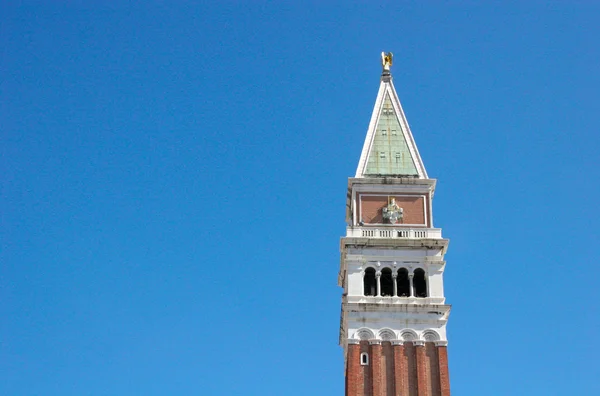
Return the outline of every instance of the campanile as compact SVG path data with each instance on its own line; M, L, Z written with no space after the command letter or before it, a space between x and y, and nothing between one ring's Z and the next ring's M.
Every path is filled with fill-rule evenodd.
M443 284L444 257L450 240L442 238L442 230L433 226L432 202L437 181L428 177L393 84L391 75L392 53L382 53L383 72L374 108L355 176L348 180L346 212L347 229L346 236L341 239L341 256L338 283L343 289L340 329L340 344L345 351L346 396L450 396L446 330L450 307L446 303Z

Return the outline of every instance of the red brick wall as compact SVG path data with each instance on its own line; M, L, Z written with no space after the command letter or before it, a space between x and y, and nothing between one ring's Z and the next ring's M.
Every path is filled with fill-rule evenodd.
M384 380L384 376L385 372L382 368L382 346L379 342L379 344L371 344L371 354L372 380L372 386L373 396L384 396L382 384Z
M368 341L361 341L360 345L360 349L361 353L368 353L369 357L369 365L361 365L362 378L363 380L362 393L359 393L359 395L368 396L372 396L372 358L371 349Z
M437 349L439 363L440 383L441 392L441 396L450 396L450 389L449 378L448 363L447 346L438 346Z
M424 207L424 196L389 196L395 198L397 205L403 209L403 224L427 225L429 221L425 218ZM370 196L362 194L359 196L361 204L358 213L358 219L364 221L365 224L380 224L384 223L382 215L382 209L388 205L388 196Z
M394 369L395 391L395 396L403 396L408 394L408 388L406 374L407 360L404 349L404 345L393 345L394 355L394 360L395 364Z
M362 396L363 382L362 373L362 369L360 365L360 345L348 345L348 347L346 377L346 396Z
M412 342L406 342L405 345L404 350L407 362L406 369L403 369L406 371L407 387L406 396L418 396L417 383L417 373L416 352L415 347Z
M395 368L394 359L394 350L392 344L388 341L383 341L382 344L382 358L384 370L384 377L382 382L384 385L383 394L387 396L395 395L394 366Z
M424 345L415 345L416 353L417 379L418 396L431 396L427 390L427 385L429 380L429 376L427 371L425 349Z
M389 342L375 343L371 345L366 341L360 341L362 343L348 346L346 381L346 396L450 396L447 357L447 351L445 346L435 346L433 342L428 342L423 345L416 345L412 342L406 342L402 345L393 345ZM360 355L364 352L369 354L369 365L360 365Z
M428 382L428 390L429 394L434 395L441 395L441 389L439 367L439 359L437 351L437 348L433 342L425 342L426 362L426 368L430 378Z

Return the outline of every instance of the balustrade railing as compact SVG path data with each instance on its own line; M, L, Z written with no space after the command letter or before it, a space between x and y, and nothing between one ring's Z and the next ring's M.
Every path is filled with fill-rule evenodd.
M424 229L408 228L382 228L360 227L347 227L347 236L350 237L382 238L397 238L416 239L425 238L440 239L442 238L441 229L435 228Z

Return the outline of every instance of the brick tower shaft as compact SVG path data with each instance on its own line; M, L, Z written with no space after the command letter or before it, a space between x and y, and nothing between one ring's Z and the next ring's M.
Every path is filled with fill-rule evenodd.
M450 395L446 346L437 345L433 342L421 342L381 341L362 341L348 346L348 363L346 375L347 384L346 389L346 396L432 396L439 395L446 396ZM361 364L360 353L365 353L372 358L370 364Z

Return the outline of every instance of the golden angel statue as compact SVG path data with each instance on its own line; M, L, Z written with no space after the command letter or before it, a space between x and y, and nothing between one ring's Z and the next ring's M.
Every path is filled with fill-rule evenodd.
M386 53L382 51L381 56L383 70L389 72L391 67L393 63L393 54L390 52Z

